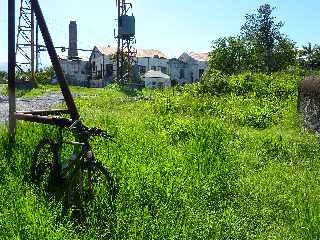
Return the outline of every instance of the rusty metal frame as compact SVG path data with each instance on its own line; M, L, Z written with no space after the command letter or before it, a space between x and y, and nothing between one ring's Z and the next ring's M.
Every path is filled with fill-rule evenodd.
M137 50L136 50L134 45L136 41L136 36L120 36L119 32L120 22L121 17L127 15L132 8L133 10L132 3L127 2L127 0L116 0L118 11L118 31L115 37L117 40L117 52L116 56L117 68L117 83L121 84L125 84L133 80L133 64L136 63ZM128 66L126 70L125 66L125 62L128 61Z
M30 0L32 9L33 9L35 15L47 49L55 72L57 77L60 88L67 106L67 110L57 110L45 111L47 110L20 112L16 112L16 98L15 94L16 90L15 79L15 68L16 64L15 49L15 0L8 0L8 79L9 101L9 130L10 136L15 136L16 120L22 120L32 122L54 125L61 127L70 127L74 122L78 121L80 117L76 106L59 61L57 53L50 34L38 0ZM60 115L63 114L70 114L71 119L48 115Z

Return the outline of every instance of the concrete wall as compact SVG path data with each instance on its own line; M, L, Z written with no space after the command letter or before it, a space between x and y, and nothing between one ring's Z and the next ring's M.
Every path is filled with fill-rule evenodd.
M138 58L137 59L137 64L139 67L140 74L142 75L150 70L161 71L166 74L170 73L169 72L169 68L168 64L169 60L168 59L160 58L141 57L140 57ZM145 71L146 72L142 71L142 70L141 66L143 66Z
M104 85L108 82L112 81L114 75L116 70L116 64L111 55L107 56L100 53L97 48L95 48L91 56L90 62L92 79L94 80L103 79Z
M65 75L67 81L70 85L81 86L87 86L88 84L88 80L89 76L88 73L89 63L88 61L76 60L71 60L61 59L60 62L62 68Z
M116 64L111 55L107 56L100 53L96 47L91 55L91 60L90 58L92 77L93 79L97 79L112 80L112 76L113 76L116 70Z
M201 74L205 72L207 70L208 66L208 62L204 61L199 61L189 56L189 55L185 53L178 59L186 64L186 78L185 78L187 83L191 83L200 80L201 76Z
M169 68L169 74L171 78L171 81L177 83L182 84L187 82L186 75L187 65L177 59L171 59L168 64ZM182 70L183 74L181 72Z

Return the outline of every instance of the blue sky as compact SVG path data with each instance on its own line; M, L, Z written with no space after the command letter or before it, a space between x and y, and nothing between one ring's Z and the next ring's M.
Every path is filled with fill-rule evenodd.
M318 13L320 6L320 0L272 0L266 1L256 0L159 0L132 0L136 19L137 48L153 48L161 50L170 57L176 57L185 51L205 52L210 50L211 42L218 37L234 35L238 34L245 19L245 14L254 12L261 4L269 3L276 8L274 15L286 23L282 31L295 41L300 46L309 42L316 43L320 42L320 17ZM55 44L61 46L68 46L68 25L70 20L76 20L78 24L78 47L91 49L95 44L116 45L113 36L113 30L116 25L116 7L115 0L39 0ZM0 62L6 61L7 55L7 0L0 0ZM17 10L20 1L16 0ZM41 58L46 61L45 53Z

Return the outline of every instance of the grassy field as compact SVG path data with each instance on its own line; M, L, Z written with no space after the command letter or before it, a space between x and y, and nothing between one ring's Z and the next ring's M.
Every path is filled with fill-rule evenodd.
M71 89L83 95L77 101L83 121L91 127L97 126L108 130L117 137L115 145L95 141L96 156L112 169L119 185L119 192L116 202L116 210L113 216L101 216L98 211L90 213L83 223L75 223L68 214L63 214L63 203L39 191L30 180L30 165L32 150L41 137L52 134L52 128L40 125L20 122L18 126L16 144L10 153L4 126L1 130L0 187L0 239L316 239L320 238L320 152L318 136L300 128L296 111L297 83L302 75L286 73L270 77L261 75L242 75L227 79L229 88L222 91L217 84L200 84L161 91L125 91L114 86L104 89ZM27 94L31 96L44 93L37 90Z

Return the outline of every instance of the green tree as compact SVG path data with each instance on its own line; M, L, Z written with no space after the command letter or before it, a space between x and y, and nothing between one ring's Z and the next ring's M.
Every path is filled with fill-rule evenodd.
M293 42L293 41L286 37L283 37L277 41L274 47L273 52L273 59L275 63L273 67L273 71L277 71L285 69L289 66L291 66L297 64L297 59L298 51L296 47L296 43Z
M316 45L313 45L310 43L309 42L307 46L303 46L301 50L299 52L299 62L302 67L313 70L320 68L320 46L315 44Z
M209 68L219 70L228 75L240 73L244 70L246 70L245 67L247 64L248 57L248 53L247 48L244 41L239 37L223 37L213 41L212 50L210 54Z
M3 83L7 81L7 72L3 71L0 71L0 83Z
M295 50L295 44L279 31L284 26L283 22L276 22L276 17L272 16L272 14L275 8L271 7L269 4L265 4L260 6L256 13L246 15L246 22L241 28L241 35L243 40L247 42L250 50L251 63L252 63L255 70L269 73L276 71L289 65L294 63L296 51ZM289 57L286 61L283 60ZM282 60L279 62L276 60Z
M286 36L279 31L284 24L281 22L276 22L276 18L272 16L273 8L268 4L264 5L260 6L256 13L246 15L246 22L241 28L241 32L240 36L219 38L213 42L209 63L209 71L212 69L217 70L229 75L236 74L246 71L269 73L285 69L289 66L297 64L297 53L296 44Z

